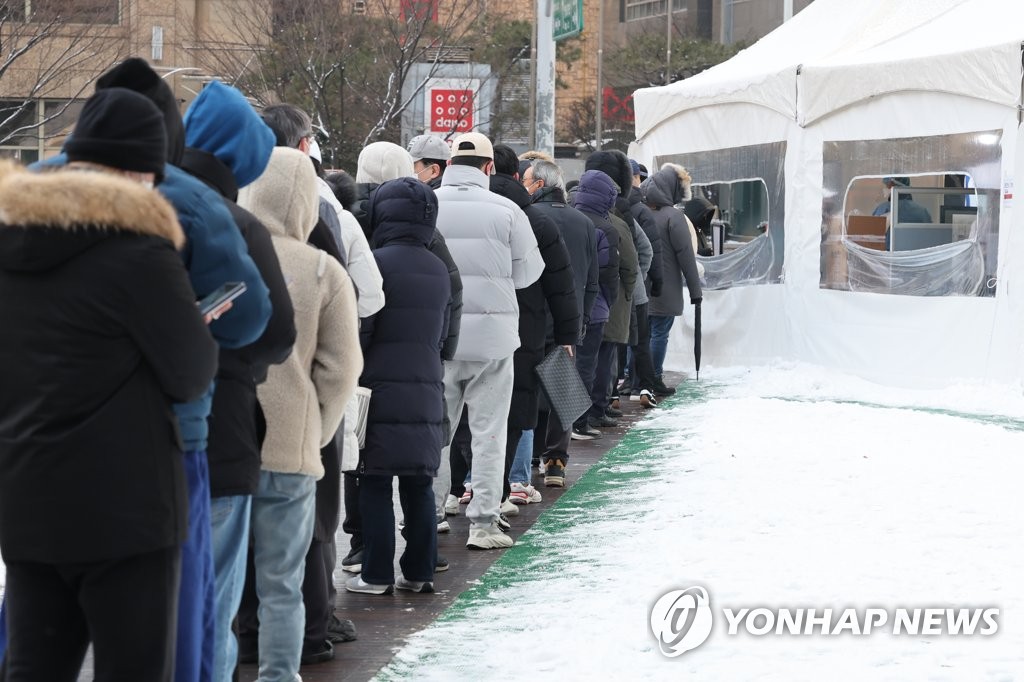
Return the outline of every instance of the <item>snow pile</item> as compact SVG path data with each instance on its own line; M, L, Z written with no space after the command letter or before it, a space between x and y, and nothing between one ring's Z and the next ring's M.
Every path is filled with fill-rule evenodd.
M1005 679L1020 675L1024 628L1012 615L1024 609L1024 592L1016 586L1024 566L1019 539L1024 531L1024 503L1017 489L1024 478L1024 412L1021 395L989 393L983 386L928 392L896 390L803 366L703 373L702 384L647 421L538 523L445 618L412 638L381 677L442 680L468 674L478 679L503 679L519 671L533 679L600 679L803 680ZM893 635L889 626L866 636L812 636L730 634L721 608L773 609L880 608L999 607L997 636ZM715 618L711 637L700 647L671 660L661 654L648 622L651 607L664 593L697 585L707 588Z

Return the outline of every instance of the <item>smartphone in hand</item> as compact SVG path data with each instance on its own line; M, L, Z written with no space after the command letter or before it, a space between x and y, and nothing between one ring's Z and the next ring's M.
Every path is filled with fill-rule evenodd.
M245 282L228 282L201 299L197 302L201 315L206 316L214 313L239 296L247 290Z

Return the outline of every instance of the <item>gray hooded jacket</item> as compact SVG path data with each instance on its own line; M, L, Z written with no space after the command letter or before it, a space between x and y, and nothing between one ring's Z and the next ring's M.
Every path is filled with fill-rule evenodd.
M690 176L683 167L675 164L665 164L662 169L653 174L640 185L641 198L651 209L654 214L661 243L663 285L661 296L651 296L648 314L662 316L677 316L682 314L684 305L683 292L684 279L692 302L702 298L702 293L689 225L683 212L674 206L690 198Z

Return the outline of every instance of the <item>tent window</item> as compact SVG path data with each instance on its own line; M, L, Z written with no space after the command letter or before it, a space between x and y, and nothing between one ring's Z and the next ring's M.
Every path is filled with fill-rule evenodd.
M784 250L784 231L783 226L785 187L784 177L785 141L760 145L658 157L657 165L667 162L678 163L687 168L692 177L694 198L685 207L686 213L709 247L697 258L704 271L704 289L724 289L740 286L781 282Z
M1000 193L999 188L1000 134L994 131L956 135L888 140L826 143L824 151L824 190L820 284L822 288L890 294L930 296L993 296L995 292Z

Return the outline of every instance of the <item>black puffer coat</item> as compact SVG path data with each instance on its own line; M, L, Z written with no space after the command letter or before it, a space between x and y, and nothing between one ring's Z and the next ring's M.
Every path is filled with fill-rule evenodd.
M532 429L536 424L539 402L539 387L535 372L536 365L544 358L547 313L549 309L554 322L554 342L559 345L575 345L578 339L580 320L577 306L573 272L566 247L554 222L532 203L530 195L516 179L510 176L500 174L490 177L490 190L511 200L524 210L534 232L545 265L541 278L527 287L515 290L519 307L519 326L520 346L514 353L514 384L509 416L509 427L513 429Z
M463 305L463 285L457 265L452 257L442 234L435 228L428 249L444 263L449 271L451 296L448 332L442 351L442 360L452 360L456 353L461 325L461 320ZM360 183L356 185L358 196L351 210L367 236L368 241L372 244L372 230L369 214L370 197L379 185L375 184Z
M371 246L382 276L386 302L383 310L363 320L360 332L365 364L359 383L372 391L367 421L366 444L361 452L360 473L380 475L436 475L440 460L444 421L442 345L447 335L451 298L449 274L443 263L428 250L437 219L437 198L427 185L411 178L400 178L383 184L371 195L367 211L372 229Z

